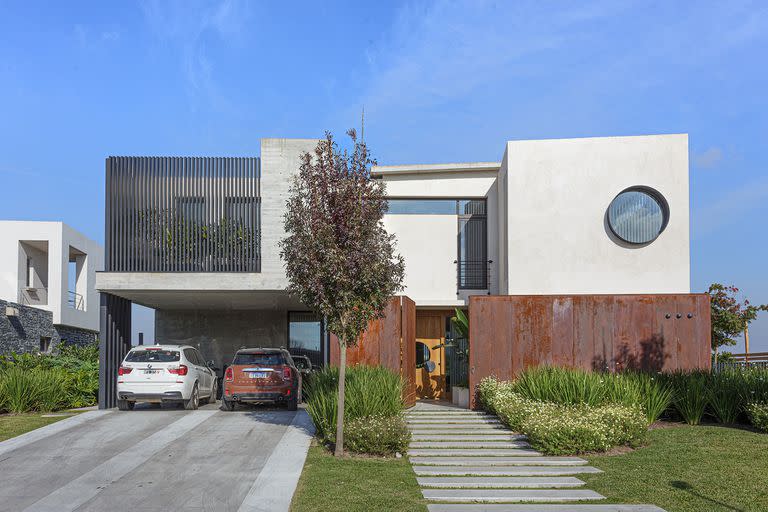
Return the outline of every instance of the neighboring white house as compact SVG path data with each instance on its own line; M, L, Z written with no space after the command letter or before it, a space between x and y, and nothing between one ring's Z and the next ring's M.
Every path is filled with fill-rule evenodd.
M63 340L74 343L93 342L99 329L99 295L95 288L95 270L103 268L103 249L99 244L61 222L13 221L0 221L0 300L9 303L0 314L5 317L16 314L18 327L3 330L2 342L5 346L23 350L46 349ZM44 315L23 315L30 308L50 312L50 316ZM30 335L30 330L42 333L47 329L49 334L38 336L46 339L41 341ZM11 340L14 336L28 339ZM52 324L53 330L48 327L47 323Z

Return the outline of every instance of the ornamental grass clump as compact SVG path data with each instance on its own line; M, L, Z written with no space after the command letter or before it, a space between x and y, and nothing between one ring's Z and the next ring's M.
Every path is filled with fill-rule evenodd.
M356 450L347 446L350 450L371 453L358 448L368 445L377 446L374 442L360 441L365 437L377 434L384 438L391 438L396 425L403 423L402 414L404 407L402 399L403 381L399 375L386 368L360 365L348 368L346 377L345 396L346 407L344 412L345 426L344 433L352 432L358 438ZM334 367L328 367L312 375L305 385L307 410L314 423L319 437L330 445L335 442L338 387L338 369ZM371 423L369 429L361 426L367 421ZM349 428L347 422L353 422L353 427ZM384 443L393 446L398 443Z

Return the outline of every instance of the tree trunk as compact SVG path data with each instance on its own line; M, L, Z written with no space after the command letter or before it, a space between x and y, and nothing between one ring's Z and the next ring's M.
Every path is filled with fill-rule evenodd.
M719 352L719 347L716 346L714 349L714 364L717 365Z
M346 355L347 347L346 342L340 340L339 380L338 385L338 403L337 412L336 435L336 439L334 455L338 457L343 455L344 449L343 427L344 423L345 393L346 359Z

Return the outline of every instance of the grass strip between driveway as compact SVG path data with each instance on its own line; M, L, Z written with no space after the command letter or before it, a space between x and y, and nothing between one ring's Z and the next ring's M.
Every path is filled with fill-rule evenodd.
M407 458L342 457L338 459L322 447L314 445L310 447L306 462L291 507L291 512L328 511L363 512L382 511L427 511L413 472Z
M53 423L74 416L75 414L65 416L47 417L43 417L43 413L25 413L16 415L6 414L0 415L0 442Z
M735 428L719 426L676 426L650 431L648 445L632 452L620 455L599 455L587 457L591 464L603 470L602 474L578 476L592 489L606 496L608 502L625 503L652 503L670 512L729 511L768 511L768 435Z

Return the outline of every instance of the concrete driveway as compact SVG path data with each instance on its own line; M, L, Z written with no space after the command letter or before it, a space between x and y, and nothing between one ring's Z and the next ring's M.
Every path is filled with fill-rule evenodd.
M232 412L219 411L218 404L202 407L197 411L168 408L137 407L134 411L92 411L39 429L0 444L0 511L132 511L233 511L242 512L287 510L305 459L313 428L305 411L289 412L282 409L246 408Z

